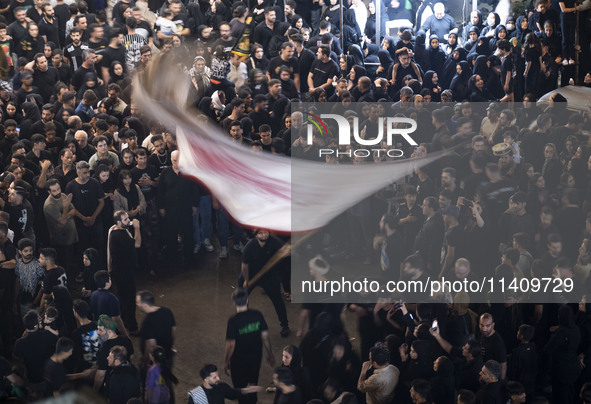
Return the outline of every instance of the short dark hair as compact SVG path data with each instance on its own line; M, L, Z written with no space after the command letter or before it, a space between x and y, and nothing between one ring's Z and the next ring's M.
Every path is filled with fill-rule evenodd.
M522 324L519 328L518 330L522 337L525 342L528 342L532 340L535 334L535 329L533 326L526 324Z
M94 280L96 285L98 289L104 289L106 285L110 280L110 274L105 270L98 270L94 275Z
M485 362L484 366L489 372L489 373L497 379L500 379L502 369L501 364L497 361L492 359Z
M428 401L430 401L431 397L431 391L430 393L431 388L429 382L423 379L416 379L412 381L411 387L415 392L416 393L424 399Z
M80 318L84 319L89 318L90 311L90 307L88 303L85 301L81 299L75 299L73 303L73 308L76 313Z
M460 389L458 392L458 400L459 404L475 404L476 402L476 396L472 391L465 389Z
M142 290L144 291L140 291L135 295L139 297L141 302L150 306L154 306L155 304L155 298L152 292L151 292L147 290Z
M246 306L248 299L248 294L247 290L241 288L237 288L232 294L232 298L234 302L235 305L239 307L244 306Z
M524 393L525 393L525 389L523 385L520 383L516 381L509 381L507 384L507 390L510 396L511 395L520 395Z
M503 253L506 258L510 260L513 265L516 265L519 259L520 255L519 251L515 248L508 248L503 251Z
M57 253L55 249L50 247L45 247L47 248L43 248L40 250L40 254L44 256L46 259L48 258L54 262L55 262L57 257Z
M23 317L23 324L27 330L31 330L35 329L35 327L39 325L39 317L38 313L34 310L29 310Z
M67 352L73 349L74 344L72 339L65 337L60 337L57 342L55 352L57 354L65 352Z
M292 371L287 367L277 367L274 372L277 376L277 380L282 383L288 386L290 386L294 384L294 377Z
M218 371L218 369L216 365L212 364L206 364L201 368L199 372L200 376L203 380L207 378L210 374Z
M426 205L426 206L437 211L439 210L439 205L438 201L435 197L431 196L424 198L423 205L427 204Z
M420 254L416 253L410 255L406 257L402 263L402 264L406 265L407 264L411 266L413 268L419 269L424 271L426 267L424 259Z
M385 346L380 345L376 345L370 349L371 360L381 366L386 364L389 363L390 357L389 353Z
M113 355L114 360L118 360L121 362L126 362L128 358L128 355L127 350L124 346L119 345L112 347L109 352Z
M329 47L325 45L321 45L318 49L322 52L323 55L330 57L330 49Z

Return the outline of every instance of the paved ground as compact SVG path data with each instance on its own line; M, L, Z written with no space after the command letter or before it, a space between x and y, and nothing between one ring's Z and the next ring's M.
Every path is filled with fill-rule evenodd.
M177 334L176 347L178 351L174 371L180 382L176 389L177 403L185 402L187 391L200 383L199 370L205 363L215 363L220 369L223 367L226 325L227 319L236 312L230 297L236 285L236 280L239 273L241 255L232 251L229 258L220 261L217 257L217 251L211 254L201 250L194 266L184 269L173 269L159 272L156 277L140 274L137 285L138 290L147 289L153 292L157 298L156 305L169 307L174 313L177 323ZM299 345L300 339L295 336L300 304L286 304L292 334L287 338L281 338L279 322L269 298L261 293L262 289L256 288L250 298L250 307L262 311L269 326L273 349L276 360L280 361L282 348L289 344ZM264 360L259 379L259 384L265 387L271 383L273 370ZM274 399L272 394L261 392L259 396L259 402L270 403ZM347 321L350 334L355 337L353 320ZM222 374L222 380L231 384L230 377ZM138 339L135 337L134 342L139 352ZM138 313L138 322L144 315Z

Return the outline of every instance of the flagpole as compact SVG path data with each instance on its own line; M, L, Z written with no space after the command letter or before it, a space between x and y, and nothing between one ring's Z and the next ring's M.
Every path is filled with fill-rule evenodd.
M344 55L345 53L346 55L346 50L344 49L344 45L343 26L343 13L344 15L343 8L343 1L345 0L340 0L340 5L339 9L340 15L339 21L340 19L340 47Z

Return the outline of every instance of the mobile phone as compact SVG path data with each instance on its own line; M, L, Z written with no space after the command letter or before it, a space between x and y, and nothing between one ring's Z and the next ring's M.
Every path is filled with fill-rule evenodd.
M469 200L464 200L464 205L470 208L473 207L473 202Z
M434 320L432 324L432 329L434 330L438 328L438 321L436 320Z

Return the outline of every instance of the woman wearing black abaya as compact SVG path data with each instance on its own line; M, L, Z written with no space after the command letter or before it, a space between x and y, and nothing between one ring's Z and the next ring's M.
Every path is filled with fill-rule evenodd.
M491 101L495 99L493 95L485 88L484 81L480 75L475 74L470 77L469 82L469 95L468 99L472 102L486 102Z
M374 44L368 44L366 50L365 59L365 63L379 63L380 61L378 57L378 53L379 49L378 45ZM377 65L367 65L367 74L372 80L375 79L377 72Z
M473 46L467 56L467 60L474 66L475 64L475 60L480 56L487 56L490 54L489 49L489 43L490 39L485 37L481 35L478 40L475 46Z
M52 291L53 297L53 301L52 305L57 308L59 313L58 324L61 335L69 337L76 328L77 327L76 320L73 314L73 300L67 288L63 286L54 286Z
M471 70L469 64L465 61L461 61L457 66L456 74L452 80L450 85L450 89L453 95L454 101L462 101L468 97L469 95L468 91L469 87L468 83L471 76Z
M433 365L433 369L435 372L435 376L430 380L431 394L434 403L441 404L455 404L456 402L455 388L454 365L451 359L445 356L441 356L436 359Z
M217 117L214 109L213 106L211 97L202 97L199 103L198 108L200 111L210 119L214 121L217 121Z
M466 59L467 53L466 49L461 47L457 47L447 58L442 70L441 74L439 76L439 83L440 87L447 90L450 86L453 78L457 72L457 67L458 63Z
M379 50L377 54L380 64L376 72L378 77L387 77L387 73L392 65L398 60L395 53L395 42L393 38L387 35L382 42L382 49Z
M531 32L532 32L528 27L528 18L525 16L519 16L516 21L516 28L511 37L513 38L517 38L517 40L521 43L519 44L524 44L525 42L526 35Z
M349 9L344 11L343 37L343 49L348 49L352 45L356 44L358 45L361 41L361 32L355 18L354 10Z
M302 355L300 349L293 345L284 346L282 357L282 365L290 369L294 377L294 383L300 390L304 402L306 402L312 398L312 394L309 370L302 366Z
M333 318L328 312L322 312L316 318L314 326L308 331L302 340L300 347L302 355L303 366L307 367L310 372L310 376L313 390L314 391L327 379L328 373L328 363L332 353L333 343L338 336L333 330Z
M84 286L82 290L82 296L88 298L93 291L97 289L97 287L94 278L94 274L99 270L104 268L101 264L99 252L94 248L87 248L83 253L83 282Z
M20 140L26 139L30 139L31 134L30 131L33 124L41 119L41 115L38 107L36 103L32 102L26 102L22 104L23 114L24 118L19 127L20 128L19 135Z
M495 29L495 33L493 38L489 40L489 53L492 54L496 51L498 41L502 40L503 39L508 39L506 26L502 25L498 25Z
M415 379L420 378L428 380L433 376L433 364L431 356L432 345L430 341L418 339L413 342L409 351L407 344L403 344L400 348L400 354L402 362L400 369L400 381L409 387L411 382Z
M365 60L364 54L360 46L356 44L348 46L348 55L352 56L354 60L354 64L363 66L364 64L364 58Z
M361 363L358 357L353 351L351 344L345 337L342 336L337 338L333 346L332 353L328 366L328 377L339 380L346 391L355 391L360 370L361 370Z
M439 76L434 70L430 70L425 73L423 80L422 89L429 89L431 93L432 97L431 102L440 102L441 98L441 93L442 89L439 85Z
M474 74L481 76L484 81L484 87L487 88L494 98L495 99L499 99L503 97L504 93L501 87L500 82L499 76L496 75L491 67L492 67L492 63L487 56L481 55L476 58L472 72Z
M362 76L366 75L366 71L364 67L356 65L352 67L352 68L348 76L349 81L347 87L351 94L355 98L360 95L357 90L357 85L358 81ZM355 92L355 94L352 93Z
M446 59L446 53L441 49L437 35L431 35L429 39L429 46L426 52L425 59L425 65L420 66L425 70L432 70L438 73L441 72Z

